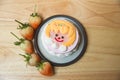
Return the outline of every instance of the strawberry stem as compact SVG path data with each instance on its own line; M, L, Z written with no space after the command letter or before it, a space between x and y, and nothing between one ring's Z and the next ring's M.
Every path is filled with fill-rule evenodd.
M19 55L24 57L25 59L26 57L26 55L20 54Z
M34 10L34 11L30 16L34 17L39 16L39 15L36 10L37 6L38 5L35 5Z
M34 9L34 15L36 12L36 3Z
M43 66L44 62L43 60L36 65L36 66L38 70L41 69L43 69L44 65Z
M21 22L17 20L14 21L22 25L23 26L25 25Z
M14 21L18 23L22 25L18 25L20 26L16 29L23 29L28 27L30 25L27 23L23 23L17 20Z
M31 60L31 55L26 53L25 55L23 54L18 54L24 57L25 58L25 62L29 63L30 58Z
M12 32L9 32L20 41L22 40Z

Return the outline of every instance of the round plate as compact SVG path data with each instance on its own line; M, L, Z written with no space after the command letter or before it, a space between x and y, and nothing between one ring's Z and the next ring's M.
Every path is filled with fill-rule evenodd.
M45 60L50 62L52 65L57 66L66 66L71 64L77 61L81 58L84 53L86 49L87 43L87 38L85 30L80 22L74 18L69 16L63 15L55 15L53 16L52 16L46 19L39 27L36 31L34 39L34 43L35 49L39 55L41 57ZM70 22L78 29L80 37L81 37L80 43L79 43L77 51L76 51L71 55L64 57L59 57L49 54L44 48L42 44L41 37L41 33L44 28L47 24L53 20L56 19L66 20Z

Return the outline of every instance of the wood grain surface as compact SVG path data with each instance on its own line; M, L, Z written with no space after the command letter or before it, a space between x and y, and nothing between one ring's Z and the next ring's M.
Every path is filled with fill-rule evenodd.
M0 0L0 80L120 80L120 0ZM13 42L17 40L9 32L13 32L19 36L21 36L20 35L17 29L16 29L18 25L14 20L14 18L27 23L30 13L34 12L33 11L35 3L38 6L37 9L41 16L45 19L53 15L59 14L63 14L68 15L74 17L80 21L84 26L86 30L88 37L88 46L86 51L83 57L77 62L76 63L66 67L55 67L55 75L51 77L46 77L39 74L35 67L30 67L29 65L26 69L25 63L22 58L17 54L23 53L23 52L20 48L13 45Z

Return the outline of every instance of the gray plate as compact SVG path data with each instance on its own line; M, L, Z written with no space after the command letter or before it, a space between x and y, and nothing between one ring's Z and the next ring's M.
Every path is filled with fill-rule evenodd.
M71 64L77 61L81 58L85 51L87 46L87 38L85 30L82 25L81 25L79 21L72 17L64 15L54 15L56 16L52 16L46 19L39 27L36 31L34 39L34 43L35 49L39 55L41 57L45 60L51 62L52 65L57 66L66 66ZM79 34L81 38L80 42L78 46L78 50L73 53L71 53L73 54L65 57L57 57L48 53L44 48L41 42L41 33L43 29L47 24L53 20L55 19L58 19L67 20L73 24L75 25L79 32Z

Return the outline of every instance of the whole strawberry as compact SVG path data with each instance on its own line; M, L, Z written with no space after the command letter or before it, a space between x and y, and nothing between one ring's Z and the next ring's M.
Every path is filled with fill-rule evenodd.
M43 75L47 76L51 76L55 73L53 73L53 69L52 65L48 62L42 62L42 61L35 67L37 67L39 72Z
M32 40L34 35L34 29L27 23L23 23L17 20L15 20L16 22L20 24L18 28L16 29L20 29L20 33L25 39Z
M25 58L25 62L29 65L32 66L36 66L40 61L41 60L39 56L35 53L30 54L26 53L27 54L22 55L24 54L19 54Z
M14 33L11 32L12 35L16 37L19 41L14 42L15 45L20 46L21 49L25 51L25 52L30 54L33 53L34 49L33 48L32 42L28 40L26 40L22 38L17 37Z
M29 22L29 23L34 29L35 30L38 28L41 22L41 17L37 14L39 13L33 13L30 15Z
M34 29L35 30L38 28L41 22L41 17L40 16L36 11L36 6L35 4L34 11L30 16L29 21L29 23Z

